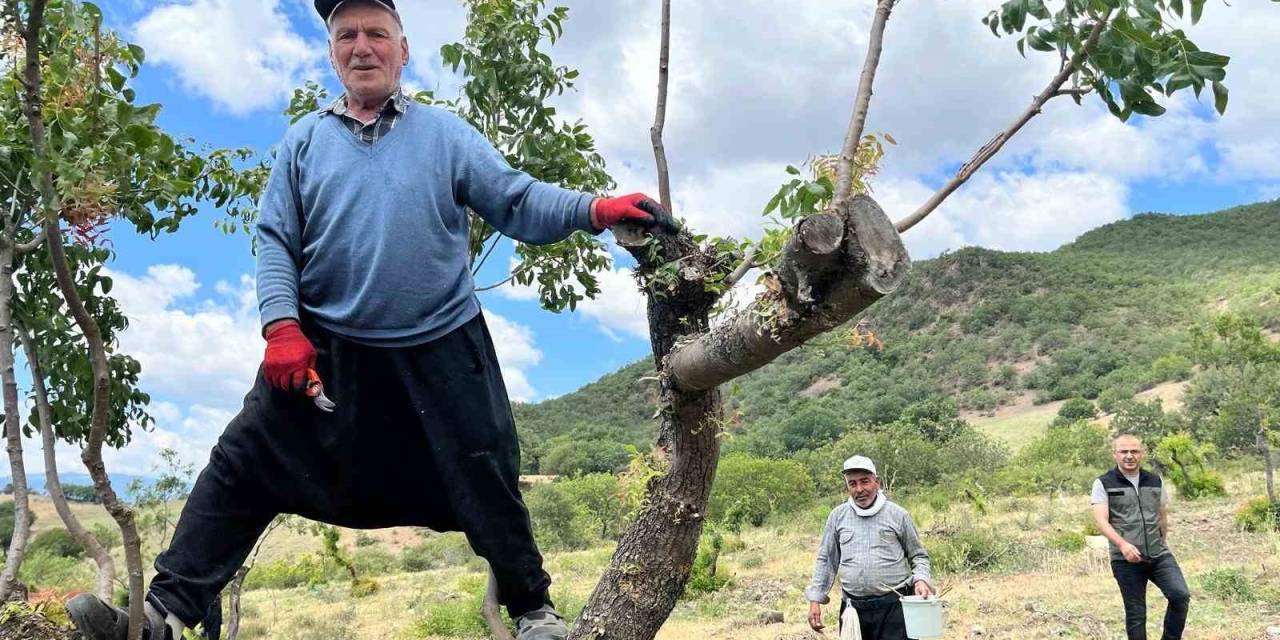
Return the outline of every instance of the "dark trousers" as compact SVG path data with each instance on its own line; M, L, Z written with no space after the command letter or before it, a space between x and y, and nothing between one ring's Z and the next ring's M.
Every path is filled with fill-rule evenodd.
M169 548L158 557L148 599L192 627L203 618L217 593L229 582L269 523L282 512L349 528L419 526L441 531L464 531L473 550L489 562L498 580L499 598L513 618L547 604L550 581L533 538L530 519L518 488L519 450L507 396L490 336L480 314L460 327L426 344L400 348L375 348L347 341L304 322L304 332L316 347L319 372L327 395L338 405L334 413L319 412L309 397L269 387L260 373L241 410L224 431L188 497Z
M1154 583L1166 597L1168 604L1164 619L1163 640L1181 640L1189 607L1190 594L1181 570L1171 552L1156 558L1135 563L1112 560L1112 571L1120 589L1124 605L1126 629L1128 640L1146 640L1146 592L1148 582Z
M852 606L857 610L862 637L866 640L908 640L900 598L903 593L892 592L881 596L864 597L854 596L845 593L841 604L840 617L842 621L845 607Z

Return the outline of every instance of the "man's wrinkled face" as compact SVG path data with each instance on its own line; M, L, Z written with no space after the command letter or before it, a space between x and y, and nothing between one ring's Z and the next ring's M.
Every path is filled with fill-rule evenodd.
M399 84L402 70L408 59L408 43L395 17L386 9L366 3L351 3L342 6L330 21L330 52L331 62L348 94L362 100L373 100L390 96Z
M1118 467L1124 474L1131 475L1137 472L1140 467L1146 452L1143 444L1139 439L1129 436L1122 436L1114 441L1112 445L1113 457Z
M880 491L880 482L877 476L865 470L852 470L844 474L848 493L858 507L866 509L874 503Z

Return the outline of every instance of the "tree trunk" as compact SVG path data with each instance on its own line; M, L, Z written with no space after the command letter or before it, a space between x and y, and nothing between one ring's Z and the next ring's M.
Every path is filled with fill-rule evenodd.
M86 309L75 287L65 253L59 221L59 201L47 155L41 93L40 43L46 0L31 0L25 29L24 108L29 127L37 167L44 167L35 178L41 194L44 233L59 289L88 346L93 378L93 404L90 420L90 431L82 453L82 458L105 508L120 527L127 569L130 599L127 639L142 640L144 587L140 540L131 511L121 502L110 483L101 454L109 419L111 382L109 366L100 328Z
M12 277L15 254L11 227L6 227L4 237L0 237L0 379L3 385L4 423L11 474L15 515L13 536L9 546L3 570L0 574L0 602L5 601L18 585L18 573L24 558L30 532L30 517L29 498L23 454L19 401L14 368L14 335L12 317L12 306L14 289Z
M615 230L617 240L637 258L640 274L648 279L658 266L680 259L679 283L648 281L648 314L653 353L663 381L660 437L671 443L669 467L649 483L647 504L620 540L610 565L594 591L570 636L575 640L594 638L645 640L653 638L674 607L690 575L718 460L720 428L723 422L718 384L760 367L807 340L846 321L903 282L910 261L893 224L871 198L860 194L834 210L801 221L783 253L774 287L757 298L751 307L712 329L707 318L716 297L706 292L704 279L714 267L715 258L693 245L687 234L657 237L658 255L651 254L641 233L626 225Z
M60 483L55 452L56 441L46 389L44 383L44 374L36 348L25 327L16 326L16 332L22 344L32 375L32 382L36 403L36 409L42 439L47 491L66 529L94 561L97 567L97 583L95 593L102 599L110 601L114 588L115 572L114 561L108 549L102 545L94 535L83 526L70 508Z

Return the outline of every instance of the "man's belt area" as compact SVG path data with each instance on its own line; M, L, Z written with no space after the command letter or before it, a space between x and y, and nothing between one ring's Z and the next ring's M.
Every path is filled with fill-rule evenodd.
M851 606L860 612L878 610L890 607L897 603L902 596L910 595L910 590L907 586L880 595L866 596L856 596L842 591L844 605Z

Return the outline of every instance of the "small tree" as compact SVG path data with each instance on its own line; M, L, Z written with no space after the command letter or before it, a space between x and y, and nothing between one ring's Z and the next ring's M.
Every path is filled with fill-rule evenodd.
M1256 321L1236 315L1222 315L1217 318L1211 327L1195 327L1192 331L1195 356L1199 363L1231 384L1230 390L1212 407L1205 407L1220 431L1238 425L1254 432L1257 449L1263 459L1266 479L1267 498L1273 509L1280 513L1280 504L1275 487L1275 470L1272 449L1280 440L1280 345L1268 341Z
M1189 499L1210 496L1220 496L1225 494L1225 485L1220 475L1207 468L1206 463L1215 453L1214 445L1196 443L1188 433L1178 433L1163 438L1154 451L1154 458L1169 470L1171 478L1178 489L1180 495Z

